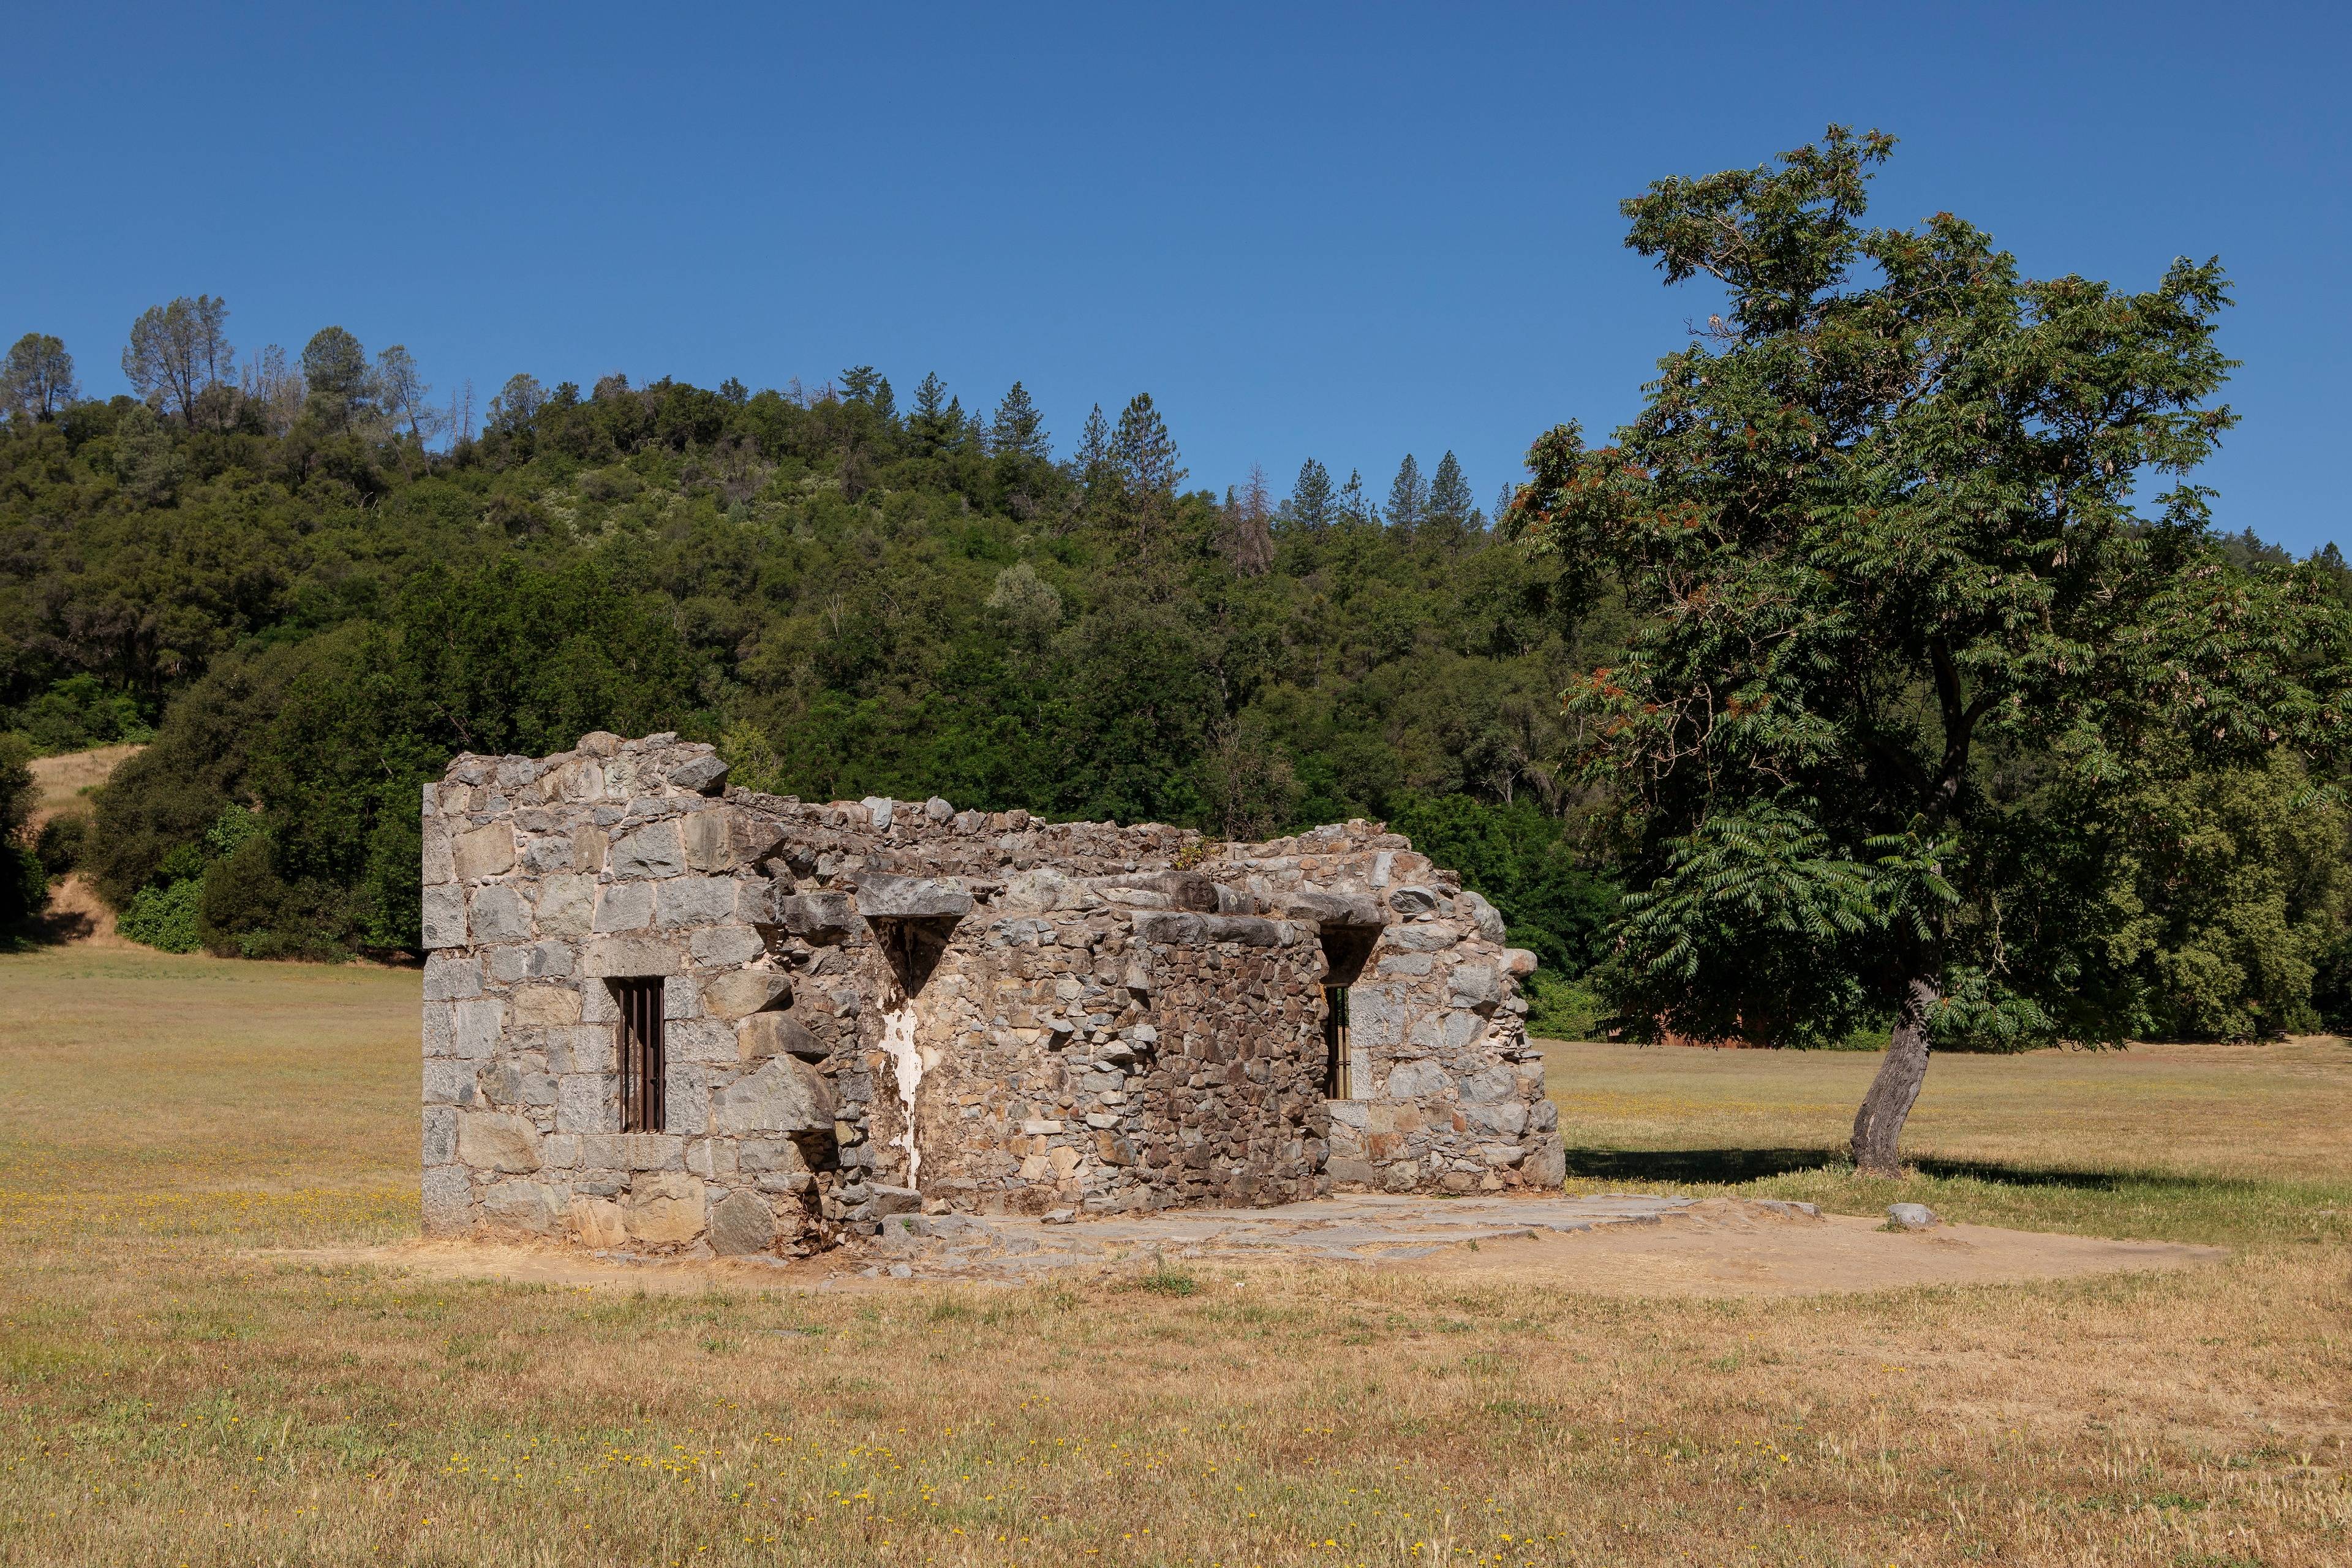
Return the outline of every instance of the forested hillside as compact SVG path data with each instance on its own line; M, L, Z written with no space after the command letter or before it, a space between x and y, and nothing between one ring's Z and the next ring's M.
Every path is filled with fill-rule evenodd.
M549 752L589 730L674 731L719 742L743 783L812 798L944 795L959 806L1185 824L1248 838L1355 816L1390 819L1496 900L1556 988L1599 959L1630 834L1621 801L1570 787L1578 744L1559 694L1624 646L1623 596L1496 533L1449 453L1424 478L1410 458L1377 500L1310 462L1280 498L1260 474L1219 494L1192 487L1176 440L1146 395L1056 440L1018 384L978 414L930 376L905 402L867 366L817 389L509 381L475 428L468 394L440 407L404 349L371 355L340 327L319 332L299 358L230 351L220 301L195 298L142 316L123 364L143 396L80 399L63 344L31 334L9 356L0 448L0 726L19 753L151 737L78 829L69 818L38 847L51 874L78 864L141 941L262 957L413 950L418 937L418 787L459 751ZM2158 1005L2150 1026L2231 1034L2310 1024L2344 961L2344 817L2284 774L2184 780L2176 798L2132 803L2133 845L2099 849ZM2237 570L2264 571L2273 552L2244 540ZM2125 819L2065 826L2090 842Z
M1311 465L1281 506L1259 476L1221 499L1190 489L1176 444L1148 396L1089 418L1063 460L1019 385L981 418L928 377L902 412L888 381L861 367L816 393L602 381L589 393L514 377L473 435L425 406L404 353L368 359L348 334L330 328L302 355L302 372L163 378L147 401L19 398L0 452L0 721L47 751L155 734L100 801L85 868L139 933L259 955L404 948L416 940L417 787L458 751L547 752L593 729L678 731L723 742L743 781L814 798L943 795L961 806L1187 824L1234 837L1357 816L1426 820L1541 921L1525 932L1558 970L1583 963L1607 901L1602 879L1576 862L1550 768L1562 750L1556 692L1580 658L1548 601L1552 574L1492 535L1449 454L1427 481L1409 461L1383 508ZM201 339L208 300L175 305Z

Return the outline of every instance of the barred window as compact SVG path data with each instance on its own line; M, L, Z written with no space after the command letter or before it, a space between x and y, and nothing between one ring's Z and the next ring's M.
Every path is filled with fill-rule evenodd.
M664 982L660 977L616 979L610 982L620 1013L621 1123L624 1132L661 1132L666 1128L665 1083Z

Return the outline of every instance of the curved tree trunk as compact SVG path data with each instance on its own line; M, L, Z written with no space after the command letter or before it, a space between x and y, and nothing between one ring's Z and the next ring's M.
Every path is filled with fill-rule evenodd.
M1900 1174L1899 1141L1903 1127L1923 1085L1930 1052L1927 1015L1941 994L1933 979L1915 978L1908 982L1881 1067L1853 1125L1852 1152L1856 1166L1864 1174L1890 1176Z

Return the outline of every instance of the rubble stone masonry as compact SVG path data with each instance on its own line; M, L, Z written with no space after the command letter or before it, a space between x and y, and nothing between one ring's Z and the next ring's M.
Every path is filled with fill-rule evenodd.
M1352 822L1265 844L1229 845L1160 825L1048 824L1021 813L956 812L945 801L812 804L728 788L712 749L663 733L633 742L597 732L554 758L460 756L424 798L423 1209L428 1235L512 1231L641 1253L803 1255L906 1212L1121 1212L1194 1203L1270 1205L1346 1188L1466 1192L1559 1185L1565 1162L1513 982L1533 967L1487 903L1378 825ZM625 1134L617 979L661 978L665 1063L661 1131ZM1349 1098L1329 1097L1326 985L1346 982Z

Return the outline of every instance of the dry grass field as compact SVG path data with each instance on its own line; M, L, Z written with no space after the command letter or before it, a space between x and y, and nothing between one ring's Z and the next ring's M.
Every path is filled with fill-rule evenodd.
M909 1285L819 1294L778 1285L681 1294L459 1282L302 1261L273 1248L389 1240L413 1230L413 975L70 949L0 959L0 1559L20 1563L2341 1563L2352 1560L2352 1051L2336 1043L1937 1061L1913 1129L1921 1175L1881 1184L1823 1170L1874 1058L1559 1047L1550 1059L1580 1184L1799 1195L1852 1214L1915 1196L1961 1220L2226 1244L2231 1261L2172 1273L1770 1300L1577 1295L1537 1277L1495 1282L1292 1265L1240 1274L1192 1265L1010 1291Z

